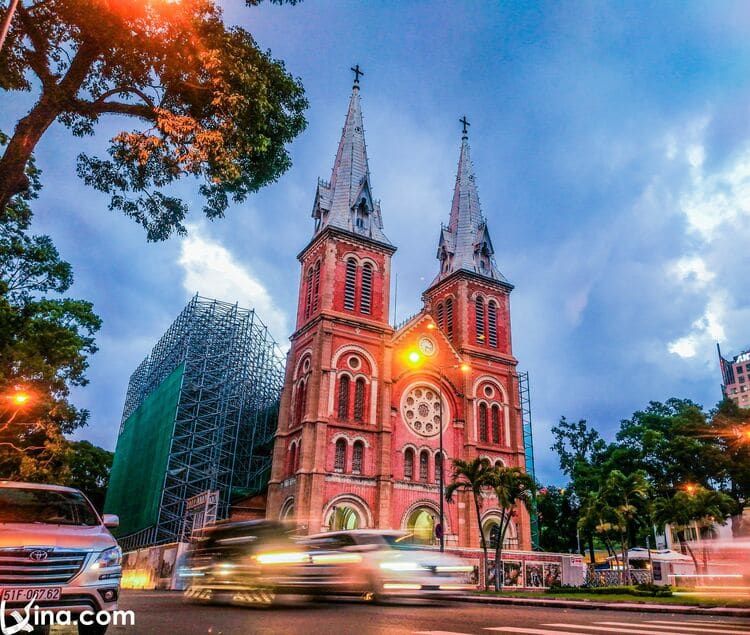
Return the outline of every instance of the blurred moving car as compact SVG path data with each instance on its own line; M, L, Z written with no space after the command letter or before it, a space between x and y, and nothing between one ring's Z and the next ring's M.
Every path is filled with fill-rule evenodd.
M86 497L78 490L62 486L0 481L0 602L4 601L5 613L9 615L14 611L22 611L32 601L41 609L53 611L69 610L73 615L88 611L96 612L116 610L121 574L121 550L107 528L119 525L117 516L106 514L101 519ZM78 632L82 635L100 635L106 631L106 626L78 624Z
M294 539L295 527L272 521L243 521L239 522L222 522L197 532L187 558L186 565L180 575L189 579L184 595L188 601L208 603L227 603L268 606L279 595L308 593L310 588L315 586L315 572L309 568L310 557L305 547Z
M319 592L340 595L362 595L365 599L382 600L391 597L428 597L465 592L474 588L471 578L473 567L459 557L434 550L423 549L409 541L414 537L410 532L394 530L364 529L328 532L309 536L304 540L310 550L311 564L320 582Z

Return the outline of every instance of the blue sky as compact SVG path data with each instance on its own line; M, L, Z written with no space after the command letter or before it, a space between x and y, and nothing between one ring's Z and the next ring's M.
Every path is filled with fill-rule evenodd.
M399 285L397 312L400 319L420 309L420 293L436 272L435 250L440 221L447 221L460 143L460 115L471 120L470 139L483 210L488 219L499 268L516 287L512 295L513 343L521 368L530 372L538 476L543 482L561 481L548 432L561 415L587 419L610 439L621 420L650 401L684 396L710 407L720 398L715 342L732 355L750 344L750 7L744 2L587 3L342 1L308 0L297 6L246 8L241 0L223 0L227 21L243 25L303 80L310 102L308 129L291 145L294 166L280 180L212 224L193 214L191 236L151 245L133 222L107 210L107 199L77 181L74 158L81 151L103 153L108 137L135 124L112 118L101 123L94 138L75 139L61 125L52 126L37 149L46 187L36 206L34 231L51 235L77 275L72 295L92 300L104 321L90 369L90 385L75 392L75 403L92 410L91 425L77 435L113 449L129 375L194 292L255 307L283 345L294 321L298 267L295 256L311 237L315 179L329 176L351 86L351 64L363 67L362 97L373 187L381 201L386 233L399 248L393 262ZM0 127L7 131L30 104L28 95L4 96ZM184 183L183 195L194 199L194 184Z

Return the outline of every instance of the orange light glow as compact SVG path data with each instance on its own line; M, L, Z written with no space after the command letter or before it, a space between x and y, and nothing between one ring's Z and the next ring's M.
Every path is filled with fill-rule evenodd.
M695 493L696 490L696 486L692 484L689 484L685 486L685 489L689 495Z
M414 364L418 364L421 360L421 356L419 352L416 351L412 351L408 353L408 359L410 363Z
M463 372L468 372L471 370L471 366L470 365L466 363L462 363L460 366L460 370Z
M10 396L10 399L17 405L22 405L29 401L30 397L28 393L22 392L17 392Z
M431 330L436 328L435 324L433 322L429 322L427 325L427 329L429 329Z

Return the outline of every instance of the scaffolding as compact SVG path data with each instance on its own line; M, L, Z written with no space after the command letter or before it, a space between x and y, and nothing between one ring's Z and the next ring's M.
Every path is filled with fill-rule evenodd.
M536 483L534 456L530 398L529 381L528 371L519 373L519 394L521 410L523 431L523 437L525 456L525 467L526 471ZM536 500L536 496L532 500L530 511L531 533L532 549L539 550L540 536Z
M185 308L130 378L124 407L113 472L118 478L111 484L106 507L114 514L129 496L145 497L148 492L133 490L137 487L154 488L159 498L158 510L149 526L127 526L128 535L118 537L122 546L129 549L179 540L184 530L187 500L207 491L219 491L219 499L216 514L218 519L228 518L231 498L261 492L267 484L280 395L284 377L284 361L279 349L255 311L196 295ZM132 470L139 464L134 455L144 451L137 443L127 441L127 432L143 414L168 378L173 381L178 368L180 381L178 394L168 419L169 439L161 474L146 484L137 485L144 479ZM163 425L155 419L150 425Z

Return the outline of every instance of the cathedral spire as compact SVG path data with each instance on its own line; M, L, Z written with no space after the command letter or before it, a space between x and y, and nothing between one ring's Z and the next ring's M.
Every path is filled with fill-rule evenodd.
M469 123L465 116L459 121L462 125L462 140L449 222L448 227L442 226L437 256L441 264L440 271L433 284L460 270L471 272L502 282L508 282L497 268L494 259L494 251L485 219L482 215L468 141L468 129Z
M373 198L371 186L360 100L360 75L365 75L357 65L351 69L355 75L350 101L331 176L330 183L319 179L312 215L316 220L315 233L322 231L327 225L391 245L383 232L383 228L379 202Z

